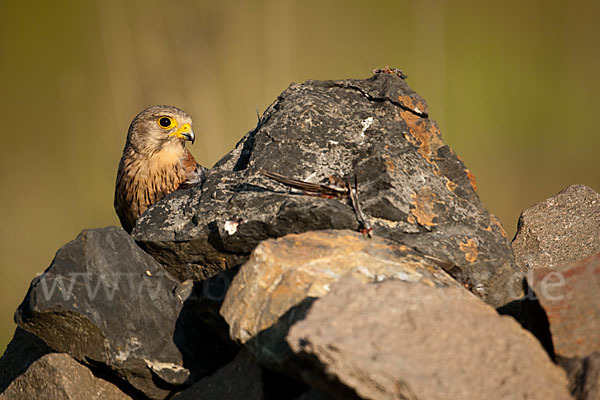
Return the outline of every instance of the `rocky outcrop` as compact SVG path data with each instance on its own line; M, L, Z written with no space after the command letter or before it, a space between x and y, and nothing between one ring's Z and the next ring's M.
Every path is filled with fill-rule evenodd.
M597 392L598 356L592 334L595 322L577 325L576 317L595 312L597 304L589 294L597 285L594 273L573 265L563 271L567 283L586 293L564 293L568 301L549 308L544 301L529 300L529 319L545 321L536 332L540 341L511 319L493 309L521 304L523 270L515 262L511 248L498 221L485 208L476 194L474 178L453 151L445 145L424 101L405 84L402 72L385 68L368 80L314 81L291 85L262 116L257 127L208 172L206 182L175 192L149 209L140 219L131 236L118 227L86 230L59 250L49 268L33 281L15 316L19 327L0 364L3 398L26 398L238 399L307 399L568 398L566 374L552 361L552 356L568 371L571 392L580 399L592 398ZM583 337L584 346L572 345ZM590 197L582 191L571 196Z
M386 398L407 399L569 399L564 372L552 362L536 339L511 318L499 316L496 311L462 289L454 287L437 288L419 283L391 280L376 284L366 284L351 278L347 278L332 286L331 292L314 303L306 317L291 328L287 340L294 353L309 361L301 374L308 382L318 382L325 389L341 398L351 389L361 399L382 399Z
M266 170L313 183L327 183L330 176L357 176L360 206L375 236L392 240L444 261L450 274L494 306L504 305L520 295L520 275L504 232L498 220L486 210L475 192L475 181L465 165L443 141L436 123L429 118L426 103L396 74L379 73L367 80L316 81L290 85L264 113L255 129L244 137L235 148L209 171L203 186L177 192L150 208L138 222L133 232L135 240L179 279L202 279L244 262L260 241L293 233L329 229L359 230L360 225L349 199L309 197L265 177L260 171Z

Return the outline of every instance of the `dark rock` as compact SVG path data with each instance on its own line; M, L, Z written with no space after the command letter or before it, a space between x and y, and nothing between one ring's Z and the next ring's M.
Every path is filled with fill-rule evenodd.
M290 355L289 349L284 339L290 326L300 318L313 300L328 293L330 285L349 274L364 282L377 282L390 279L418 282L437 287L461 286L434 263L405 246L378 238L370 239L357 232L337 230L291 234L275 240L264 241L254 250L249 261L240 269L227 293L221 312L230 326L230 334L232 338L247 345L260 364L279 370L286 370Z
M498 220L488 213L476 194L474 179L462 162L442 140L435 122L427 117L427 104L396 74L379 73L367 80L316 81L290 85L265 112L255 129L244 137L235 148L210 170L203 185L174 193L152 207L140 218L133 232L134 239L179 279L204 279L246 261L250 253L261 240L313 230L340 229L358 230L359 225L350 201L302 195L261 175L261 169L312 182L326 182L329 176L357 176L360 204L376 236L393 240L445 261L454 277L481 295L488 303L500 306L521 295L520 278L509 243Z
M7 347L4 353L0 359L0 393L4 391L12 381L28 369L31 364L46 354L53 352L43 341L34 335L18 327L17 326L13 338Z
M564 372L552 362L535 338L510 317L501 316L492 308L465 291L453 287L435 288L423 284L391 280L376 284L361 283L352 278L347 278L332 286L329 294L315 301L305 319L298 322L291 328L287 340L293 351L307 362L302 374L306 381L325 390L335 398L347 398L338 394L344 389L352 389L363 399L539 399L570 399Z
M557 363L567 371L569 383L569 388L576 400L595 400L600 399L600 352L595 352L588 356L572 358L564 358L558 357Z
M296 399L297 395L307 390L307 386L288 377L260 367L249 352L243 348L233 361L226 365L210 376L202 379L190 387L172 397L173 400L183 400L222 399L233 400L237 399L278 400L289 400Z
M545 268L552 268L556 266L580 260L600 252L600 195L590 188L583 185L572 185L550 198L523 211L519 219L517 234L513 240L512 245L517 263L524 268L530 269Z
M332 398L328 395L325 393L313 389L304 393L295 400L331 400Z
M288 376L276 372L267 368L262 368L262 377L264 384L264 400L294 400L303 393L309 390L309 387L303 383Z
M567 371L569 378L569 387L577 399L598 399L600 395L600 299L597 292L600 287L600 253L574 263L560 265L554 268L539 268L533 271L528 280L535 296L530 302L530 306L526 308L530 323L530 328L546 345L559 364Z
M77 362L67 354L55 353L48 353L32 363L29 369L12 382L8 388L0 395L1 400L19 400L26 399L49 400L129 400L133 398L122 392L117 386L94 376L90 370Z
M263 385L261 373L261 369L249 354L244 351L240 352L233 361L223 367L212 375L204 378L197 382L189 388L179 393L172 397L173 400L238 400L263 400Z
M62 247L45 273L34 279L26 296L15 315L18 325L42 339L54 350L69 354L78 360L96 368L102 369L125 380L136 389L153 399L163 399L173 390L192 383L200 377L215 370L229 360L226 354L220 354L221 347L208 335L204 335L203 326L181 296L186 291L178 290L179 282L173 278L149 255L143 252L126 232L119 228L109 227L102 229L83 231L75 240Z

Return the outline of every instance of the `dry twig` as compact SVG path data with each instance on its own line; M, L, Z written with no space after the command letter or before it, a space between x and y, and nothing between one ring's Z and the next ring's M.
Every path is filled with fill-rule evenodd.
M261 174L275 181L293 188L301 190L306 194L316 196L341 199L346 198L350 198L357 219L361 226L360 232L371 237L372 228L366 219L360 208L358 196L357 183L357 178L354 174L354 187L351 183L350 178L340 179L339 177L331 176L329 178L331 185L318 184L287 177L281 174L264 170L260 170Z

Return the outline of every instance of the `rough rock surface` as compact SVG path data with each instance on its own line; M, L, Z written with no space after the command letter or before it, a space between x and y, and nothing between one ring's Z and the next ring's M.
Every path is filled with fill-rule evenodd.
M568 373L569 385L571 392L577 400L595 400L600 399L600 352L595 352L588 356L565 359L559 357L557 361Z
M260 363L280 370L288 360L289 351L284 339L290 325L303 316L303 312L313 300L326 294L332 284L348 274L364 282L378 282L391 279L422 283L433 287L461 286L434 263L408 248L393 242L375 238L371 239L357 232L336 230L311 232L287 235L279 239L264 241L254 250L249 261L243 265L230 286L220 312L230 326L230 334L233 339L247 344Z
M17 326L13 338L7 347L4 353L0 359L0 394L4 391L12 381L28 369L31 364L46 354L53 352L43 341L34 335L18 327Z
M524 268L530 269L545 268L552 268L556 266L580 260L600 252L600 194L590 188L583 185L572 185L563 190L556 195L523 211L519 219L517 234L512 243L517 263Z
M249 354L244 351L240 352L233 361L223 367L212 375L204 378L197 382L189 388L173 396L172 400L263 400L263 385L261 373L261 369L252 358Z
M311 390L306 392L294 400L331 400L331 397L325 393L313 389Z
M159 399L165 398L173 388L193 382L197 377L214 370L226 362L211 338L205 336L193 313L184 306L184 300L176 295L178 284L151 256L142 251L125 231L119 228L110 227L102 229L83 231L76 239L61 248L49 268L40 276L34 279L26 296L15 315L18 325L42 339L54 350L69 354L78 360L98 368L102 368L122 378L149 397Z
M463 163L442 140L436 123L428 117L427 104L396 74L378 73L368 80L309 81L303 84L293 84L265 111L256 128L245 136L236 147L210 170L203 185L174 193L152 207L140 218L133 232L134 239L179 279L202 279L244 262L260 241L311 230L340 229L356 230L360 227L349 200L306 196L261 175L261 169L316 183L326 182L329 176L357 176L360 205L376 236L390 239L446 261L453 276L479 293L490 305L501 306L520 295L519 276L510 245L498 220L488 213L475 192L475 181Z
M310 362L304 372L307 381L320 385L339 399L342 387L353 389L362 399L530 399L570 399L564 372L552 362L534 337L518 325L512 318L500 316L494 310L463 290L452 288L435 288L419 283L388 281L377 284L366 284L347 278L332 287L331 292L313 304L305 319L295 324L291 329L287 339L293 351Z
M568 373L571 391L578 400L596 399L600 397L600 297L598 293L600 286L600 253L574 263L560 265L554 268L541 268L534 270L528 281L535 296L527 310L532 330L547 346L560 364Z
M15 380L11 384L0 396L1 400L19 400L26 399L49 400L130 400L131 397L122 392L118 387L111 383L94 376L90 370L76 361L67 354L51 353L43 356L32 364L29 369Z
M567 264L553 268L541 268L534 271L533 278L529 280L529 284L532 288L539 303L545 312L549 323L554 352L557 356L566 357L578 357L585 356L594 352L600 352L600 253L572 264Z

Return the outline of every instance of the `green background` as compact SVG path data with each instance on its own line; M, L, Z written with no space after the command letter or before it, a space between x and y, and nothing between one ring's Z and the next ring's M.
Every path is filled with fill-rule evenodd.
M509 0L501 1L462 0L368 1L339 0L187 1L182 0L0 1L0 188L0 246L0 350L8 343L15 327L11 317L35 275L44 271L61 245L74 238L82 229L119 224L112 207L115 175L130 120L142 109L152 104L174 104L194 116L197 141L191 149L198 161L209 167L229 151L246 132L255 126L257 117L290 83L314 79L368 78L373 68L388 66L400 68L408 75L408 84L429 102L432 117L438 121L445 141L458 153L477 178L480 197L513 236L520 211L572 184L582 183L600 191L599 147L600 103L600 1Z

